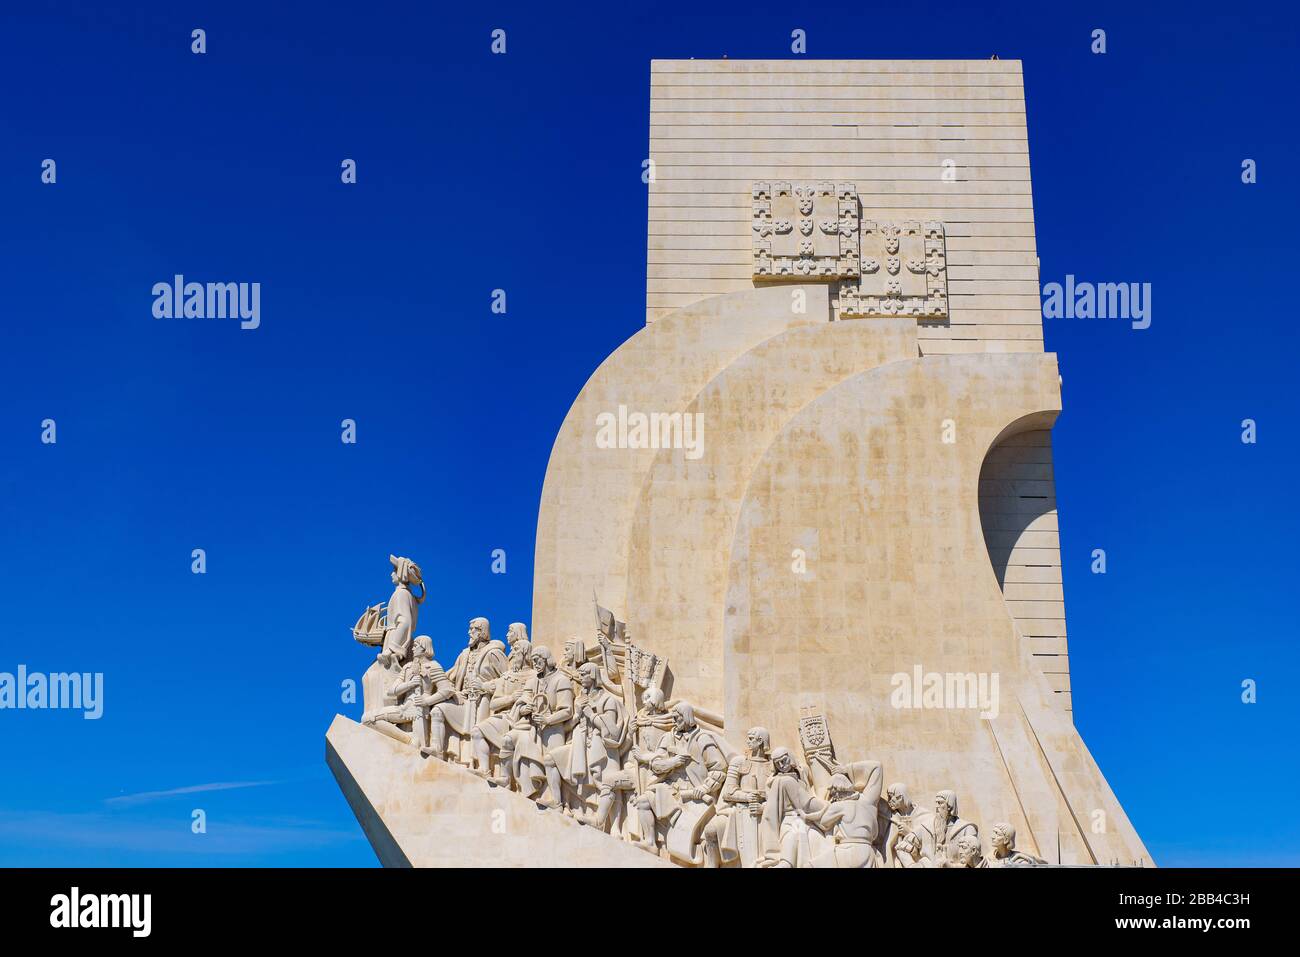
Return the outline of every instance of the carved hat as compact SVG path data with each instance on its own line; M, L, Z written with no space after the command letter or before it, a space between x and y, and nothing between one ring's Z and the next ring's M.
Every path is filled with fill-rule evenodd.
M390 554L389 559L391 564L397 573L399 581L406 583L422 583L422 576L419 566L408 558L396 556Z
M573 647L573 666L576 668L584 663L586 659L586 648L585 643L581 638L573 637L565 641L564 645L565 649Z
M936 793L936 797L941 798L945 801L952 819L958 817L958 806L956 793L952 790L941 790Z
M389 560L395 571L397 583L408 585L420 585L420 593L416 598L417 604L422 603L426 593L419 566L408 558L390 555Z
M791 763L795 764L793 756L789 749L785 747L778 747L771 752L771 758L774 764L778 763L782 758L790 759Z

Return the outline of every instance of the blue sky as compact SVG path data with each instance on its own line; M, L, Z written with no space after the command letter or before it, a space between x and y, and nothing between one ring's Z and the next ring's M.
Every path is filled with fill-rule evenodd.
M594 367L643 323L649 59L656 57L786 58L792 28L806 29L811 57L1023 59L1041 277L1153 283L1153 325L1050 319L1046 347L1060 354L1065 408L1054 433L1076 724L1160 864L1297 864L1300 818L1266 808L1296 788L1296 450L1294 331L1296 18L1279 3L1146 13L1138 4L820 5L624 5L599 13L553 8L171 2L115 10L94 2L9 4L0 27L0 270L5 290L0 358L0 670L104 672L105 717L91 722L70 711L0 711L0 864L373 865L376 861L323 762L323 733L340 705L340 686L369 660L347 632L364 605L386 597L389 552L416 557L431 587L420 621L445 662L463 644L466 619L484 613L498 628L530 613L533 530L547 455L566 408ZM178 272L198 281L260 281L262 326L155 321L150 287ZM508 54L490 55L489 31L507 29ZM357 185L339 183L342 158L358 161ZM1106 548L1108 574L1089 573L1091 550ZM359 423L355 447L339 442L341 419ZM207 30L208 53L190 54L192 28ZM1242 418L1258 421L1258 444L1240 442ZM1259 681L1258 704L1240 703L1244 678ZM507 315L489 312L492 289L507 290ZM1258 184L1241 184L1242 159L1258 161ZM1108 53L1090 54L1090 32L1107 30ZM206 549L207 574L191 574L191 549ZM39 182L44 158L57 159L57 184ZM507 575L490 573L495 548L507 550ZM207 812L207 834L190 834L193 809ZM45 418L57 421L57 445L40 443Z

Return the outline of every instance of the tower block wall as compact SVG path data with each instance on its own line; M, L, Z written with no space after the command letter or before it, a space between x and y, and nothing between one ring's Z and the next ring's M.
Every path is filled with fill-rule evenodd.
M921 355L1044 351L1023 77L1020 61L848 61L799 59L775 61L717 60L656 60L651 65L650 157L655 161L655 179L649 186L646 322L712 297L751 288L751 185L759 181L849 182L856 187L863 221L941 220L946 227L947 321L916 324ZM1050 431L1018 437L990 457L980 487L989 548L1002 571L999 579L1010 611L1064 711L1072 710Z

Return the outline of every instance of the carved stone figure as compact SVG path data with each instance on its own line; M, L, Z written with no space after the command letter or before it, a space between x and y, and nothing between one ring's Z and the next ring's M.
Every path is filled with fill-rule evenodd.
M765 727L752 727L746 734L747 754L730 759L726 778L718 798L716 814L705 830L705 858L709 866L737 865L744 868L755 867L764 854L759 832L768 785L773 769L770 753L770 734Z
M1003 822L994 825L991 835L992 859L987 861L987 865L997 867L1020 866L1042 866L1047 863L1042 859L1016 849L1016 832L1011 824Z
M680 701L672 709L673 729L661 737L658 747L647 763L654 782L636 798L642 846L652 850L657 847L656 824L665 828L664 845L671 857L684 862L699 864L698 847L703 829L714 813L714 803L726 777L728 765L726 750L714 733L700 728L696 722L692 705Z
M921 856L932 866L940 866L954 856L956 840L964 834L979 835L976 825L958 817L957 795L951 790L943 790L936 793L934 814L917 815L915 832L922 842Z
M508 634L511 649L506 672L490 684L489 716L471 728L471 745L474 757L474 773L489 779L495 784L510 787L513 782L512 762L503 757L499 762L499 775L489 778L491 759L494 752L499 754L509 738L511 730L520 722L519 704L524 700L527 687L534 674L530 658L532 647L522 626L515 624Z
M564 642L561 660L558 667L577 685L579 679L578 669L586 662L586 647L584 642L575 636Z
M430 711L430 745L421 752L444 760L448 759L449 732L454 732L464 738L469 738L471 729L489 715L490 699L489 683L507 671L506 651L502 642L491 640L488 619L479 617L469 623L469 646L460 653L448 675L457 695L456 699L439 703Z
M528 637L526 624L521 622L514 622L508 626L506 640L510 654L513 655L519 643L522 642L527 643L531 646Z
M591 661L578 668L580 688L574 703L574 727L568 742L545 753L544 764L552 797L566 807L586 808L588 797L594 793L598 799L594 813L583 815L583 821L604 829L608 825L615 798L615 791L631 789L631 781L621 776L621 756L627 743L628 722L626 710L621 699L600 685L600 667Z
M386 707L363 719L363 723L374 725L382 721L394 725L410 722L412 739L420 748L428 744L428 719L430 707L453 696L454 691L442 667L433 658L432 639L428 636L419 636L413 641L410 659L400 667L385 694Z
M886 867L905 867L915 865L921 845L919 840L909 841L907 846L913 847L917 853L916 857L902 852L899 845L904 838L913 834L913 817L915 810L904 784L896 783L889 785L886 794L886 800L889 812L888 825L883 844L883 854Z
M764 858L761 867L798 867L807 862L809 851L805 815L821 809L824 805L815 795L805 773L798 765L792 753L783 746L772 751L773 773L770 779L760 828L763 840Z
M883 868L883 858L874 846L878 831L878 815L877 802L880 788L859 790L847 774L837 773L830 778L827 805L806 815L805 820L828 838L828 846L812 852L809 863L813 868Z
M494 720L481 722L478 729L489 745L493 736L499 738L498 774L490 779L492 784L514 788L527 797L537 799L546 784L545 759L542 731L546 720L537 714L555 716L572 703L572 690L565 677L555 671L549 648L520 648L527 661L528 672L517 673L511 680L511 686L522 681L522 689L513 693L513 704ZM553 742L556 736L552 733L547 738Z
M646 690L642 697L642 707L637 711L633 722L635 747L643 754L645 762L657 750L662 736L672 730L674 721L672 715L667 712L665 695L660 688L653 687Z
M955 839L952 858L943 862L942 866L950 868L986 868L990 866L989 862L983 855L980 839L970 831Z
M515 782L523 793L533 796L546 784L546 754L565 744L568 732L573 725L575 695L572 681L558 669L553 653L545 646L534 646L531 657L535 674L526 687L520 713L525 725L511 735ZM559 796L553 795L549 798L537 796L539 803L551 808L559 805Z
M407 658L412 637L417 626L418 608L426 596L419 566L407 558L390 555L389 560L393 568L391 575L394 591L387 604L387 623L385 628L383 647L376 657L386 668ZM421 593L417 596L411 591L413 585L419 585Z

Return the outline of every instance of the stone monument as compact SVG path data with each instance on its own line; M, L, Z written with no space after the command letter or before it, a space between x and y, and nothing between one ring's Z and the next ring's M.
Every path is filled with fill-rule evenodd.
M893 868L1153 864L1073 724L1050 431L1061 406L1057 358L1043 349L1021 68L1017 61L801 61L655 61L652 65L647 324L598 367L574 402L554 443L539 509L531 631L512 624L508 648L491 639L487 620L470 622L470 644L448 672L434 658L438 643L416 632L418 564L392 556L394 597L364 612L353 637L380 650L365 676L362 724L337 716L327 735L327 760L384 864Z

